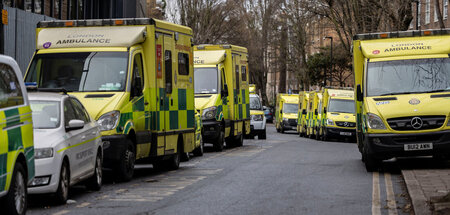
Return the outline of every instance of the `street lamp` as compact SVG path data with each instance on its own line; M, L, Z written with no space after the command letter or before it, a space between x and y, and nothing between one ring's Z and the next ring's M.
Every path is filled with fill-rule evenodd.
M412 2L416 3L416 16L415 29L418 30L419 30L419 22L418 24L419 19L419 15L418 11L419 11L420 0L415 0Z
M330 44L330 76L331 77L333 69L333 37L329 36L325 36L327 37L324 37L324 39L330 39L331 43ZM328 86L326 85L327 75L325 71L324 78L324 87ZM332 79L330 78L330 87L332 84L331 85L332 80L331 82Z

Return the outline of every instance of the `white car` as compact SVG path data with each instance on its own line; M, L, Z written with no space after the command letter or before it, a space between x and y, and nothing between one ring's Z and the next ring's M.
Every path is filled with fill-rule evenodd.
M96 190L100 190L102 183L102 144L100 130L99 126L89 115L79 100L72 96L62 93L51 93L37 92L28 94L31 106L34 126L35 160L35 176L28 189L29 194L54 194L58 203L64 204L67 200L69 191L69 187L77 183L84 181L89 189Z
M249 95L250 101L250 113L251 119L250 124L251 130L250 134L250 138L254 138L254 136L258 135L258 139L266 139L266 120L264 111L263 111L260 97L256 94L251 94Z

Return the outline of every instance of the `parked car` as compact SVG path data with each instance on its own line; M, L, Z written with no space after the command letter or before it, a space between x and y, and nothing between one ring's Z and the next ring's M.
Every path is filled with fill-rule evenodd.
M266 122L271 123L273 123L273 112L271 108L269 107L263 106L264 112L265 114Z
M33 131L32 116L27 93L19 67L13 58L4 55L0 55L0 208L1 214L26 214L27 204L27 186L34 177L33 136Z
M80 182L85 182L88 188L94 190L100 190L102 183L102 143L100 129L97 123L91 118L86 110L78 99L72 96L66 94L37 92L38 93L29 93L31 108L33 112L36 176L29 186L28 191L31 194L54 194L55 198L58 203L63 204L68 200L69 187Z

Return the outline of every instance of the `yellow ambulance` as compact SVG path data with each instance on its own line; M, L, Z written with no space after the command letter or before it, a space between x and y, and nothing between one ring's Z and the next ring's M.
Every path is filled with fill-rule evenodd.
M306 136L310 138L315 138L316 132L316 126L318 125L317 121L318 117L318 109L319 103L321 96L321 92L317 91L311 91L309 94L307 112L308 117L307 124L306 132Z
M323 95L321 103L323 108L319 108L319 114L320 118L318 132L318 138L325 141L331 138L349 138L353 139L356 138L356 121L355 112L354 93L352 89L345 89L327 88L323 88Z
M308 118L307 110L309 97L309 92L306 92L304 91L299 93L298 114L298 119L297 132L298 132L300 137L302 137L306 135L307 126Z
M199 45L194 47L195 83L195 107L201 114L204 128L203 137L205 142L212 143L217 151L222 151L225 139L228 146L242 146L244 135L249 134L250 130L249 84L248 63L248 53L247 48L231 45Z
M97 120L101 127L104 147L104 166L113 169L119 180L127 181L132 178L135 162L152 163L155 168L178 169L181 158L188 159L188 154L196 148L194 134L195 117L194 98L194 80L192 46L192 32L190 28L154 19L141 18L137 19L116 19L60 21L43 21L37 24L37 49L30 64L25 78L26 82L35 82L38 88L64 88L81 101L93 118Z
M33 131L32 114L26 90L22 78L22 74L17 64L14 59L8 56L0 55L0 203L1 213L10 214L25 214L27 207L27 187L35 176Z
M411 31L365 34L355 35L353 42L353 69L355 77L355 81L357 136L357 143L367 170L372 171L377 170L382 160L398 157L433 155L434 157L448 159L450 154L450 29L437 30Z
M276 111L275 115L276 119L276 128L277 132L285 133L284 132L284 131L289 130L297 130L298 110L298 105L299 95L297 94L279 94L277 95L276 106Z

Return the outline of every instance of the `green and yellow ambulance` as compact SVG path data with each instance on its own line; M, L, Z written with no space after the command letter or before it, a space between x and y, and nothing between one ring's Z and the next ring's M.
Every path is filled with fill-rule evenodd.
M32 114L26 90L22 78L21 72L17 64L13 58L4 55L0 55L0 208L2 214L25 214L27 207L27 186L31 182L35 175L33 133Z
M297 132L298 132L300 137L302 137L306 135L307 126L308 118L307 110L308 108L309 92L304 91L299 93L298 113L298 117Z
M192 32L190 28L154 19L143 18L139 19L118 19L59 21L43 21L37 24L37 49L29 66L25 80L36 83L38 88L64 88L80 100L94 119L100 124L104 147L104 167L112 168L119 180L127 181L132 178L135 162L152 163L155 168L178 169L181 158L187 159L189 153L195 149L195 131L194 82L192 40Z
M327 88L323 88L323 95L321 103L323 108L319 108L319 114L321 120L319 122L319 138L326 141L330 138L349 138L353 139L356 138L356 121L355 112L354 93L352 89L345 89Z
M285 133L284 132L284 131L289 130L297 130L298 110L298 105L299 95L297 94L279 94L277 95L276 106L276 111L275 115L276 119L276 128L277 132Z
M244 136L250 133L249 81L248 72L248 53L247 48L231 45L199 45L194 47L195 81L195 106L202 116L203 125L204 129L203 134L204 141L208 143L212 143L217 151L222 151L225 139L228 146L242 146Z
M319 96L321 97L321 92L317 91L311 91L309 94L307 112L307 121L306 136L310 138L315 138L316 132L316 126L318 125L317 121L318 117L318 108L320 99Z
M431 155L435 157L449 159L450 153L450 29L436 30L412 31L363 34L354 36L353 45L353 69L355 77L355 81L357 136L357 144L367 171L377 170L382 160L399 157Z

